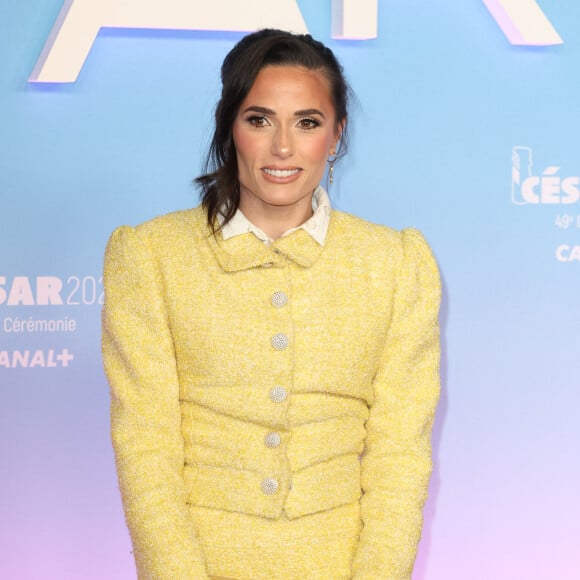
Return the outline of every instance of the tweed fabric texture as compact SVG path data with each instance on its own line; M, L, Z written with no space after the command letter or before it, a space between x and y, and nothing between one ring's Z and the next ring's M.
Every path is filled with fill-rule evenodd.
M421 528L423 506L431 469L430 434L439 391L438 309L441 289L436 264L422 236L415 230L396 231L332 210L324 248L301 229L266 246L249 232L226 240L210 234L202 207L157 218L135 228L123 226L112 234L105 256L105 304L103 312L103 357L111 391L112 435L121 490L139 577L162 579L242 578L246 579L353 578L357 580L410 578Z

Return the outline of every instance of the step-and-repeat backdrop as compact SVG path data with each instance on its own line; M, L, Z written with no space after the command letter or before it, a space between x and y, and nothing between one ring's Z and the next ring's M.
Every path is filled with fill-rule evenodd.
M32 0L0 4L0 576L9 579L129 579L135 574L115 477L108 425L108 390L101 367L99 347L102 255L108 235L119 224L136 224L155 215L198 204L191 181L200 171L211 128L213 107L218 93L218 68L225 54L246 30L267 25L306 30L330 45L342 62L357 97L352 113L353 140L349 157L337 168L331 192L336 207L394 227L416 226L425 233L438 259L444 280L442 398L434 435L436 463L415 580L568 580L579 577L580 397L580 4L573 0L463 0L396 0L385 2L343 0L197 1Z

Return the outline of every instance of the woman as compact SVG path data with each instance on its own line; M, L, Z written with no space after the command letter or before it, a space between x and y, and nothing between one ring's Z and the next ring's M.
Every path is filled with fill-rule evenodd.
M430 434L438 393L438 326L439 280L436 265L422 236L414 230L397 232L330 209L327 193L319 186L328 159L331 183L334 160L345 151L348 89L333 52L310 37L265 29L242 39L227 56L222 67L223 87L206 175L198 178L204 199L200 207L157 218L136 228L120 227L111 237L105 259L106 300L103 319L103 355L112 393L112 434L122 495L140 578L364 579L411 578L430 470Z

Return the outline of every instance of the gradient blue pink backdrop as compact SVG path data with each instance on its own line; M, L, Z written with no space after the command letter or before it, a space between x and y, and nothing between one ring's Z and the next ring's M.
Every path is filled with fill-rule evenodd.
M580 39L580 4L572 0L539 2L566 43L554 48L511 47L481 1L394 0L379 3L379 38L368 41L330 40L330 2L298 1L310 31L335 50L358 97L352 116L353 137L349 157L337 168L331 193L336 207L394 227L417 226L427 235L439 261L445 285L443 310L443 394L434 436L436 466L414 580L570 580L580 578L580 291L580 201L561 193L565 178L573 192L580 175ZM135 575L118 493L108 433L108 393L99 358L100 262L108 234L119 224L135 224L153 216L198 203L190 180L199 173L211 126L212 108L218 92L218 66L240 33L102 30L75 85L31 85L26 82L58 13L63 0L0 3L0 577L10 579L134 579ZM75 321L74 330L28 332L28 321ZM524 180L533 178L539 203L519 204ZM61 281L63 304L47 304L46 286Z

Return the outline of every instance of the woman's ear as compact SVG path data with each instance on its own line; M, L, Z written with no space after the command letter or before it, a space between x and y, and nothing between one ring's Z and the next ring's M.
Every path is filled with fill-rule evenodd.
M330 156L335 156L337 151L338 145L340 141L342 134L344 128L346 123L346 117L337 123L336 133L331 146L330 151Z

